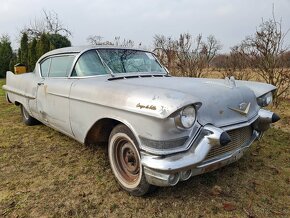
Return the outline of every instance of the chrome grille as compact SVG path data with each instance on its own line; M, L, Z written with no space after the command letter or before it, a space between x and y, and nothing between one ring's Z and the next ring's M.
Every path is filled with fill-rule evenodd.
M248 127L244 127L237 129L227 131L227 132L231 138L232 141L228 144L224 146L216 146L211 149L206 158L206 160L234 150L240 147L244 144L250 141L253 131L251 126L246 126Z

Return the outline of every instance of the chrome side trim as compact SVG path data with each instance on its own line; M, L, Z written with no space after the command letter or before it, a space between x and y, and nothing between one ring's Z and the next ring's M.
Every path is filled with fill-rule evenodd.
M175 148L167 149L160 149L153 147L147 146L145 142L141 140L142 144L140 144L140 149L146 153L156 155L167 155L185 151L191 148L193 143L198 137L202 129L199 123L196 122L192 128L190 132L189 136L185 143L180 146L176 146ZM139 138L141 137L143 136L139 136Z
M47 93L51 95L65 98L69 98L69 96L68 95L64 95L56 93L50 92L48 91Z
M10 92L14 94L15 94L31 99L36 99L36 96L34 96L24 93L24 92L17 89L11 88L6 85L4 85L2 86L3 90L4 90L8 92Z
M140 136L139 137L141 141L143 145L144 144L148 147L154 148L157 149L163 149L167 150L169 149L173 149L177 147L183 146L186 141L188 140L188 136L180 137L181 138L176 138L168 140L155 140L147 138Z
M96 75L82 76L71 76L67 78L69 79L82 79L93 78L102 77L106 76L109 77L109 74L99 74L101 75Z

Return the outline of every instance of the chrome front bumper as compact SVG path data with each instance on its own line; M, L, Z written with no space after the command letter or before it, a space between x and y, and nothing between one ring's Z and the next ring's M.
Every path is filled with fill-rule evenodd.
M262 132L266 130L274 120L273 119L274 113L272 112L261 109L258 117L251 125L253 128L252 134L249 140L248 140L239 147L235 149L212 158L206 159L208 154L213 146L226 146L221 139L224 135L225 131L223 129L210 125L204 126L198 137L189 150L171 155L162 156L149 154L145 152L141 152L141 160L147 181L151 184L159 186L172 186L176 184L180 181L187 180L192 176L208 172L229 164L236 161L242 157L244 152L256 139L260 137Z

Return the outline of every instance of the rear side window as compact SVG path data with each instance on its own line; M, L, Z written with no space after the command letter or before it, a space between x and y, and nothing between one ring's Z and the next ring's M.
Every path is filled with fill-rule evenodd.
M70 71L74 58L74 56L72 55L68 55L64 56L52 57L51 60L50 68L49 73L49 77L66 77L69 75Z
M49 59L51 58L47 59L40 64L41 69L41 73L42 77L47 77L49 72L49 70L51 59Z

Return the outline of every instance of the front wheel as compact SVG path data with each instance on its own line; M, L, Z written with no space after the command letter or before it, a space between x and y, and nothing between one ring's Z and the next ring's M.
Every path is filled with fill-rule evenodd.
M31 116L30 116L28 112L23 105L20 105L21 115L22 113L22 119L25 124L29 126L35 125L40 123L39 122L39 121L34 118Z
M140 196L144 195L149 192L152 187L146 180L141 162L140 155L137 145L137 141L131 131L124 125L120 124L115 127L112 131L109 138L108 154L111 167L116 179L123 189L124 189L134 196Z

